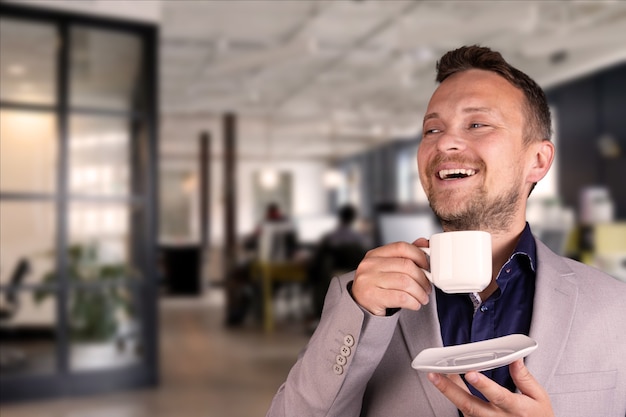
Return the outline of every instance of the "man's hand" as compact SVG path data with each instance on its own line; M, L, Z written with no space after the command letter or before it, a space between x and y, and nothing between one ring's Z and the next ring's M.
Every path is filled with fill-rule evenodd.
M411 244L404 242L398 242L376 248L368 252L357 268L352 287L352 295L357 303L374 315L385 316L387 308L405 308L415 310L428 303L432 287L420 267L428 269L429 263L425 253L417 247L426 247L429 242L425 239L421 238Z
M544 389L538 383L525 366L522 359L518 359L509 366L512 378L520 393L513 393L476 371L468 372L465 376L466 381L480 391L490 402L486 402L470 394L462 380L458 375L446 376L433 373L428 374L429 380L462 412L465 417L489 417L504 416L527 417L554 417L549 397Z

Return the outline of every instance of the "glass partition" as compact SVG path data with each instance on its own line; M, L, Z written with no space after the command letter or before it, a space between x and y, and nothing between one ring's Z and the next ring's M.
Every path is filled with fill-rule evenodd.
M142 47L141 38L135 34L90 28L85 26L78 26L70 28L70 42L72 47L70 53L70 106L75 107L83 107L122 111L126 112L135 110L136 92L141 86L139 81L142 58Z
M32 374L53 374L56 366L56 344L57 340L56 319L57 297L41 298L46 275L55 268L55 255L56 215L55 206L51 202L31 201L0 201L0 280L0 284L5 290L1 292L0 311L0 370L8 376L20 376ZM49 280L47 292L54 293L58 290L58 281Z
M128 196L130 191L129 185L130 163L130 133L129 128L131 124L128 118L117 117L76 115L71 117L70 126L69 157L69 174L70 190L71 194L107 195Z
M56 191L56 181L58 141L56 117L53 113L39 113L17 110L0 110L0 191L9 192L52 193Z
M0 353L0 367L4 378L11 378L15 377L24 378L30 376L49 376L56 373L56 349L58 341L57 330L55 325L56 319L57 297L51 297L46 300L39 300L37 291L19 291L15 293L15 305L19 307L4 320L0 330L1 334Z
M44 105L55 105L58 99L56 92L57 70L57 54L59 43L57 28L54 24L46 24L7 17L0 17L0 24L0 82L3 86L0 90L0 100L5 101Z
M5 286L10 285L12 276L17 266L22 260L29 263L28 274L25 282L35 285L42 283L42 277L55 265L56 239L57 228L56 221L56 208L52 201L12 201L0 200L0 207L0 266L0 285Z
M156 123L156 26L141 23L123 22L3 4L0 13L0 287L0 402L22 399L87 394L109 389L153 385L157 381L156 332L156 218L155 209Z
M133 251L130 221L131 210L127 204L119 203L98 204L77 202L72 204L69 209L69 232L70 250L79 251L78 257L82 256L86 261L93 262L100 264L117 265L137 270L138 266ZM136 272L132 278L139 277Z

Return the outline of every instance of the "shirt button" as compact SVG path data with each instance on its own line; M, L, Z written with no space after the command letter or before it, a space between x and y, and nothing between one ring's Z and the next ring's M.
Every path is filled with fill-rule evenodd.
M341 355L346 357L350 356L351 352L351 351L350 347L343 345L340 350Z
M343 372L343 366L336 364L333 365L333 370L336 375L341 375Z
M509 269L508 267L505 271L506 273L510 273L511 271L510 267Z
M341 355L337 355L336 358L336 362L337 364L342 366L346 365L347 361L347 359L346 357Z
M351 347L353 346L355 341L353 336L348 334L344 338L344 344L349 347Z
M480 311L484 313L488 311L489 309L486 305L483 305L480 307Z

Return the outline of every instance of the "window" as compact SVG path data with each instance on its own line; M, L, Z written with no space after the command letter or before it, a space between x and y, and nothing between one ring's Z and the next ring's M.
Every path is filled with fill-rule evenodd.
M153 384L156 376L155 251L156 229L155 208L155 68L156 28L151 25L96 19L3 4L0 16L0 196L0 295L11 309L0 326L0 401L46 396L93 393L111 384L132 386Z

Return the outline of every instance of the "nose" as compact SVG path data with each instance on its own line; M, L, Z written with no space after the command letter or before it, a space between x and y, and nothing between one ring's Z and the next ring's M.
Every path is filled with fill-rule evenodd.
M455 152L463 150L466 146L466 142L459 132L452 129L447 129L438 136L437 141L437 149L441 152Z

